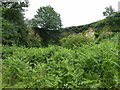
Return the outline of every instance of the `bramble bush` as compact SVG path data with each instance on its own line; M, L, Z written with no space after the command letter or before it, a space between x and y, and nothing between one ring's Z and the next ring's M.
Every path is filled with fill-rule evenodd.
M91 43L93 44L88 44L84 45L81 47L74 48L73 50L69 49L59 46L55 46L50 45L49 47L43 48L35 48L15 47L17 46L11 47L7 46L3 46L3 74L2 72L3 79L3 83L2 87L5 88L119 88L118 84L119 84L118 78L119 76L118 75L120 67L118 56L118 52L117 48L118 46L117 42L113 42L109 40L104 40L97 44Z

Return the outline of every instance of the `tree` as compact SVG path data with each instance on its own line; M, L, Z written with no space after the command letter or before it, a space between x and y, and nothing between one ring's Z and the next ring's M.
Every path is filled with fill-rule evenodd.
M59 30L59 28L63 25L61 23L60 14L59 14L56 12L54 10L51 6L48 6L44 7L40 7L38 10L36 15L34 16L33 23L34 26L40 27L46 30Z
M2 9L2 22L3 20L2 25L3 40L3 44L14 45L12 44L21 45L25 45L27 44L28 36L28 30L24 21L24 19L23 12L25 11L24 7L28 7L28 3L27 0L24 0L24 2L16 1L18 2L7 2L10 0L3 0L5 1L0 1L0 6Z
M111 7L113 6L110 6L105 8L106 10L107 11L103 12L103 16L107 16L105 17L111 16L115 14L115 10Z
M14 2L10 2L10 0L3 0L5 1L0 1L0 7L2 7L2 16L3 18L15 23L16 23L23 26L24 22L24 17L22 12L26 11L25 10L25 7L28 7L29 3L28 0L23 0L21 3L21 0Z
M42 38L41 42L43 46L48 46L48 43L52 43L52 44L58 41L59 37L58 39L58 36L55 36L57 35L55 34L60 32L61 25L62 27L61 21L60 14L59 14L55 11L54 10L51 6L43 6L45 7L40 7L37 12L37 13L34 17L30 22L32 21L32 26L38 29L34 30L36 29L33 30L37 31L38 35Z

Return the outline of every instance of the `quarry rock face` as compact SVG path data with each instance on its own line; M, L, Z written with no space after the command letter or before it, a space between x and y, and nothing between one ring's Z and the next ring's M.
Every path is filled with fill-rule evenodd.
M94 36L95 32L93 28L88 28L87 32L88 31L86 34L86 36L90 38L95 39L95 34Z

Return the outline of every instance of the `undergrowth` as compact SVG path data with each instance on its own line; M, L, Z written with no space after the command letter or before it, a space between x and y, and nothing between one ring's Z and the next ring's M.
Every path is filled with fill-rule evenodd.
M3 83L2 88L119 88L118 73L119 73L120 65L118 57L118 42L114 41L115 36L112 41L107 38L103 40L98 43L92 43L84 45L80 47L75 47L71 49L63 48L65 47L49 45L49 47L43 48L35 48L15 47L17 46L11 47L7 46L3 46L3 71L2 75L3 79Z

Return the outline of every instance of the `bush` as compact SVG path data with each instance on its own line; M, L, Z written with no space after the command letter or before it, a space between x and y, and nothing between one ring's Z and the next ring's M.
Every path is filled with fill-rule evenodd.
M107 41L105 40L109 41L108 40L113 42L118 43L118 33L116 32L105 32L101 34L95 41L95 43L100 43L102 41Z
M78 34L69 35L68 37L64 38L63 37L60 41L63 47L67 48L80 47L91 42L92 40L84 35L85 34L80 33Z

